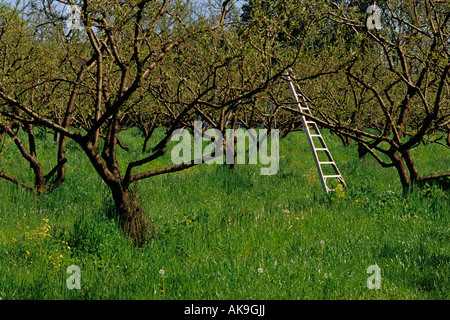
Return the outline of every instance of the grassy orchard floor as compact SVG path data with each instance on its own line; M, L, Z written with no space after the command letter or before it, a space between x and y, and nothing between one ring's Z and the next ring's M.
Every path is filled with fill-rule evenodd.
M52 194L42 196L39 201L32 195L0 179L0 299L7 299L449 299L449 199L442 189L432 185L403 198L396 171L379 167L370 157L365 163L358 162L356 146L343 147L336 136L325 135L326 140L348 185L345 193L323 194L305 136L299 132L290 135L280 143L280 176L261 176L257 165L237 165L233 173L225 166L202 165L182 172L159 176L138 183L139 201L157 228L157 237L143 248L135 248L120 232L113 219L108 218L111 208L110 194L80 150L71 142L68 151L68 174L66 182ZM421 174L449 171L450 153L448 149L430 145L414 150ZM12 146L0 158L0 168L31 180L28 168L21 159L17 165L17 151ZM124 133L122 139L133 151L120 153L121 158L134 159L140 156L139 133ZM74 264L81 268L81 290L69 290L66 285L67 267ZM370 290L367 286L367 268L375 263L381 270L381 290ZM43 165L50 167L51 158L46 159L43 149L54 150L56 146L49 136L41 134L38 142ZM208 235L204 235L244 213L243 217ZM164 157L154 167L169 163L170 157Z

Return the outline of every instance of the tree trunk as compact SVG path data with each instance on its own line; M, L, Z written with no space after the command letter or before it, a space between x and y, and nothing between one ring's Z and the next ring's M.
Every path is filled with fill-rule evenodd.
M148 127L148 130L144 130L145 138L143 145L142 151L143 153L146 152L147 146L147 144L151 137L156 127L156 121L158 117L158 115L156 115L153 119L151 123Z
M237 154L236 151L237 141L236 130L237 118L237 114L235 113L233 117L232 125L231 127L233 131L233 147L231 151L232 151L233 155L233 163L229 165L229 168L234 172L236 161Z
M366 160L366 156L368 152L367 148L365 148L363 144L359 142L358 143L358 150L357 148L358 154L360 161L365 162Z
M409 190L410 186L410 176L408 172L407 168L404 162L403 158L399 157L396 153L396 151L394 151L389 154L389 156L396 169L403 187L403 191L406 192Z
M409 150L402 154L404 160L408 169L410 178L410 184L412 184L414 186L418 183L419 179L419 175L418 170L416 166Z
M36 151L36 146L34 133L34 129L32 124L24 125L24 130L27 134L28 138L29 149L28 154L29 152L29 158L30 167L34 173L34 185L36 190L38 194L42 194L44 190L45 184L44 171L42 166L40 162L38 161Z
M129 189L129 184L125 185L121 182L120 174L115 175L111 172L115 172L115 147L111 150L107 148L106 153L102 157L99 153L97 147L93 145L91 141L87 141L81 145L97 172L110 189L112 194L117 215L119 219L120 225L125 234L133 239L137 245L142 245L146 240L152 236L151 229L145 218L145 213L143 209L139 207L135 198ZM105 146L111 138L105 140Z
M131 237L137 245L141 245L145 243L146 239L148 239L152 236L150 227L145 217L145 213L143 209L139 207L135 198L129 190L128 187L123 187L120 183L116 183L112 186L110 186L121 227L125 234Z
M332 132L335 134L339 137L344 146L346 147L350 146L351 141L350 138L344 135L340 134L337 132Z
M448 147L449 146L450 148L450 127L448 127L447 133L447 137L446 142Z
M66 157L65 153L67 141L67 137L63 135L59 134L58 153L58 161L60 161ZM53 185L55 188L60 186L65 180L66 171L66 167L65 166L61 166L58 171L56 179L54 180Z

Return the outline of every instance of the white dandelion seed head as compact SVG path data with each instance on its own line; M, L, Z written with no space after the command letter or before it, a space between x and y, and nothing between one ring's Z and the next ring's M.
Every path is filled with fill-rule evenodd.
M159 272L160 275L164 275L165 273L166 272L162 269L160 269Z
M261 268L258 268L257 272L259 273L263 273L263 268L259 267Z
M324 239L323 241L322 239L320 242L320 246L321 244L323 246L325 243Z

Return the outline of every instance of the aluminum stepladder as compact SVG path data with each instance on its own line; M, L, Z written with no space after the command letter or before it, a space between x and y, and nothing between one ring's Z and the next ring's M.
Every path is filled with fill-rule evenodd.
M316 122L309 119L304 115L307 114L312 115L311 111L304 96L300 93L300 89L298 85L294 85L295 76L293 74L292 69L285 74L283 78L288 82L290 90L301 113L301 120L310 146L312 151L323 189L326 193L337 190L329 187L327 183L327 179L337 179L344 189L346 185L345 182L327 146Z

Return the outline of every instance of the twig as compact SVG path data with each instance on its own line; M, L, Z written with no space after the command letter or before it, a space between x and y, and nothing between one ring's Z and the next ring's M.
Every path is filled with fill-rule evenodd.
M223 225L209 232L201 237L202 238L203 238L218 230L235 221L250 213L250 212L251 211L247 212L229 221Z

